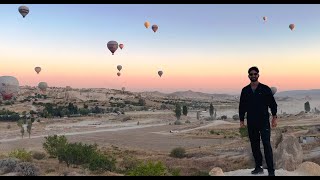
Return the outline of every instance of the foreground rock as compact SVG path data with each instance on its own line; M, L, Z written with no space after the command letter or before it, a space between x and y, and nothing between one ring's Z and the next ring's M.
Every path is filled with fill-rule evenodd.
M225 176L222 169L220 167L216 167L212 169L209 173L210 176Z

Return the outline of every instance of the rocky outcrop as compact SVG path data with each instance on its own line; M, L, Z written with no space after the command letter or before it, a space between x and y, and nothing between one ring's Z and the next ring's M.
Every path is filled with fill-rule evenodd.
M298 139L293 135L280 134L281 140L276 143L273 151L274 159L274 164L276 169L282 169L290 171L294 171L302 162L303 158L303 153L301 145L299 143Z
M308 161L306 162L302 162L304 163L300 164L296 170L296 171L306 175L313 176L320 176L320 166L317 164L312 162L308 162Z
M210 176L225 176L221 168L220 167L216 167L212 169L209 173Z

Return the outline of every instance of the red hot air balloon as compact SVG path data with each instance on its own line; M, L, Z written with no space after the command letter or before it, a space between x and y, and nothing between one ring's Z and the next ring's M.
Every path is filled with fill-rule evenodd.
M155 33L158 29L158 26L157 25L153 25L152 28L152 29Z
M292 31L294 31L292 30L296 27L295 26L294 24L290 24L289 27Z
M124 44L119 44L120 49L122 50L124 46Z

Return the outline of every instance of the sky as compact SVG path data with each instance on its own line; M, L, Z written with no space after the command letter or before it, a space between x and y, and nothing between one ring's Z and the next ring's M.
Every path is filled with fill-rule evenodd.
M243 4L234 5L222 4L159 4L155 5L131 4L126 5L106 4L24 4L30 8L29 14L23 19L18 11L18 7L23 4L1 4L0 9L0 76L15 76L21 85L37 86L40 81L47 82L49 86L61 87L70 86L74 88L105 88L120 89L125 86L128 91L152 91L169 92L190 90L211 93L220 93L239 94L242 88L250 83L247 71L252 66L257 66L260 70L260 76L259 81L271 87L277 87L278 91L305 89L320 89L320 4L298 4L294 5L286 4L261 4L257 5ZM125 44L123 49L118 48L114 55L107 49L107 43L112 40ZM144 21L149 21L151 26L156 23L159 27L158 31L154 33L151 28L145 28ZM122 65L121 76L117 76L117 65ZM34 71L35 66L40 66L43 70L38 74ZM288 28L291 23L296 24L293 32ZM162 77L157 76L159 69L163 71ZM267 21L263 22L263 16L267 16Z

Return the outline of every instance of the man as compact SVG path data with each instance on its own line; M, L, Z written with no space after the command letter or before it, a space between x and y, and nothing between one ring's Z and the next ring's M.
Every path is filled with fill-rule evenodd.
M274 98L271 90L268 86L263 84L258 81L259 75L259 70L256 66L249 68L248 72L249 74L248 76L251 82L251 83L243 88L241 94L239 107L240 127L245 127L244 122L245 113L247 113L247 123L248 131L251 147L255 162L255 169L250 173L255 174L259 174L263 173L262 164L262 154L260 148L260 135L262 140L264 148L264 153L266 162L268 169L269 176L273 176L276 174L274 173L273 154L270 139L271 134L270 129L269 115L268 106L271 110L272 117L272 126L273 128L277 126L277 105Z

